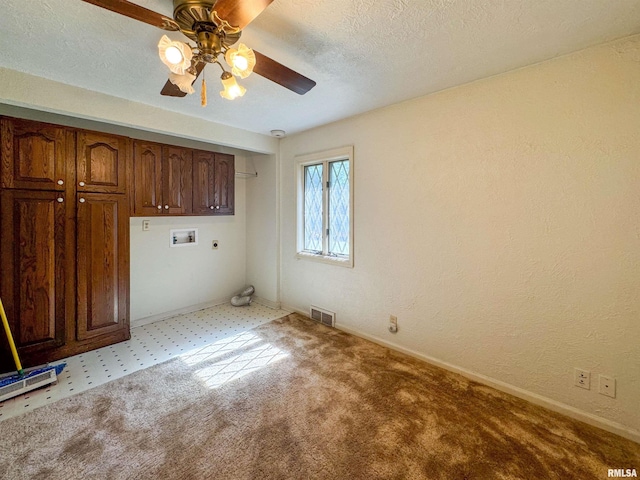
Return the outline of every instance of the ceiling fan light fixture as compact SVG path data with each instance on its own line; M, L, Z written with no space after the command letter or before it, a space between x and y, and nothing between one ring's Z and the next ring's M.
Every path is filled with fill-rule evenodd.
M183 42L173 41L165 35L163 35L158 45L159 56L163 63L175 74L183 75L187 69L191 66L191 60L193 56L191 47Z
M192 85L196 78L196 76L188 72L183 73L185 74L181 74L171 73L169 76L169 81L178 87L181 91L185 93L190 94L194 93L194 89Z
M225 54L225 59L227 63L232 69L233 74L242 78L246 78L251 74L256 63L256 58L252 49L241 43L237 48L229 48Z
M224 98L232 100L238 97L242 97L246 93L246 88L238 84L234 76L230 73L225 71L221 76L221 80L224 90L220 91L220 95Z

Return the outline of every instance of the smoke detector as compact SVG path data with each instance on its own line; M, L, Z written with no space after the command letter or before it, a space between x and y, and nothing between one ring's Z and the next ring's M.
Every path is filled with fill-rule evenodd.
M270 132L272 136L279 138L285 137L286 133L284 130L281 130L277 129L275 130L271 130L271 132Z

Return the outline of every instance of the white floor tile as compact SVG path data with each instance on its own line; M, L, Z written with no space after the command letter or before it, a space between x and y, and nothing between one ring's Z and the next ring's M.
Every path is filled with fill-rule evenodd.
M19 415L38 407L82 392L137 371L187 353L196 363L199 356L207 357L216 356L216 352L233 349L233 344L249 341L252 336L235 338L230 342L219 342L223 339L234 336L287 314L288 312L273 309L255 303L244 307L234 307L228 304L216 306L188 314L180 315L132 329L130 340L65 359L67 365L59 377L57 383L25 394L0 403L0 421Z

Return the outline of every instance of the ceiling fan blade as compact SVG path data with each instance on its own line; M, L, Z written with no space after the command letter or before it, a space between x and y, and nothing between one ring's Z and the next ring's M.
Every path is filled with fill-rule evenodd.
M258 74L298 94L303 95L313 88L316 84L316 82L294 71L264 55L254 50L256 61L253 71Z
M227 21L232 27L236 27L242 30L260 14L265 9L274 1L272 0L218 0L213 9L216 11L220 19Z
M173 20L151 10L125 0L82 0L88 3L104 8L111 11L162 29L174 31L179 29Z
M160 93L165 96L180 97L184 97L188 94L186 93L179 89L180 88L170 81L168 79ZM195 65L196 72L196 76L192 84L196 81L205 66L205 62L200 62Z

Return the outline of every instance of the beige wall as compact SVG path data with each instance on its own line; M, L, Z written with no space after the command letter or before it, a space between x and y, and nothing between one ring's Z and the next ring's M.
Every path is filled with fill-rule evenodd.
M281 144L282 303L307 312L310 303L337 312L338 326L395 345L569 413L638 435L640 424L640 96L640 36L627 39L397 105L286 138ZM355 267L351 269L296 259L296 214L294 156L350 144L355 146ZM614 376L618 383L616 400L597 394L597 374ZM573 387L573 367L592 371L591 391ZM395 336L387 331L388 314L398 315L399 331Z
M258 301L264 300L268 306L279 306L278 277L279 255L277 221L277 179L277 160L276 155L253 155L247 160L246 171L259 173L257 177L248 177L244 179L236 178L236 184L243 181L246 185L247 218L246 223L246 263L247 267L246 278L247 283L254 285Z

